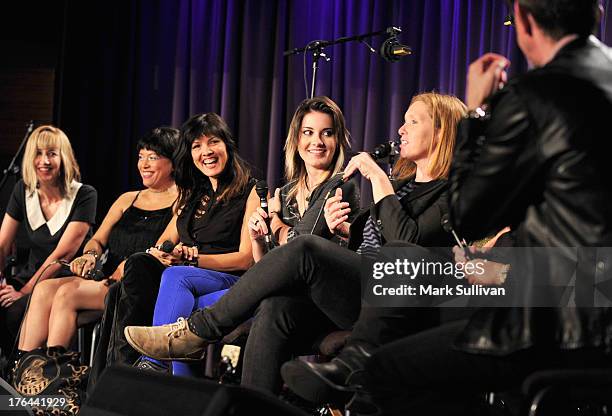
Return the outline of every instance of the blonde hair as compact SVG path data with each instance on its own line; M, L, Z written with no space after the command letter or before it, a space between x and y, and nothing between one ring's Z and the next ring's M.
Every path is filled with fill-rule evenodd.
M467 113L467 108L464 103L455 96L440 94L433 92L418 94L412 98L410 105L416 102L422 102L427 106L434 125L434 137L437 133L439 138L437 143L432 139L429 146L428 153L429 157L428 172L432 179L447 178L449 173L451 163L455 144L457 128L458 123ZM394 166L393 173L397 178L402 179L412 177L416 175L416 164L412 161L400 158Z
M58 148L61 162L60 167L60 174L57 185L59 187L62 197L66 197L69 188L73 180L80 181L80 170L73 151L72 147L68 138L63 131L56 127L49 125L44 125L35 129L28 139L25 149L22 164L22 175L24 183L28 192L34 192L37 187L37 178L34 163L38 149Z
M295 198L299 190L306 188L306 179L307 173L305 164L299 154L298 147L301 127L304 116L311 112L319 112L329 115L332 119L333 130L336 140L336 150L326 176L323 181L336 174L342 171L344 164L346 154L350 147L350 134L346 127L345 120L342 111L334 101L325 96L320 96L304 100L300 104L296 110L290 124L288 135L284 146L285 156L285 178L288 183L293 183L287 194L288 201Z

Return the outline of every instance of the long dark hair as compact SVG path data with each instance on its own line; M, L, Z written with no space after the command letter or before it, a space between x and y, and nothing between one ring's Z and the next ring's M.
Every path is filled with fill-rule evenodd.
M183 207L190 202L192 197L201 194L204 189L212 186L209 178L200 171L195 165L191 153L192 142L203 136L212 137L217 137L225 143L228 155L228 159L223 171L218 178L218 189L221 193L217 201L224 203L243 192L248 184L250 176L250 170L247 164L239 155L234 137L226 123L220 116L214 113L205 113L192 116L180 129L180 141L174 156L175 170L175 180L179 191L178 208Z

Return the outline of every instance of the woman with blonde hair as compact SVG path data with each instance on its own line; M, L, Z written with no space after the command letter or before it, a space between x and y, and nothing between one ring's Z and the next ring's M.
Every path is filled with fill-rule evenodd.
M105 297L111 285L122 279L125 261L129 255L142 251L154 244L173 216L173 207L178 195L175 183L172 156L178 142L178 130L161 126L150 131L138 141L136 148L138 155L137 166L145 189L123 193L113 204L93 237L84 245L82 254L71 262L72 276L47 280L37 285L20 334L19 351L30 351L43 345L68 348L76 331L77 313L81 310L105 310ZM101 275L92 281L91 274L97 267ZM102 265L98 260L106 256L106 260Z
M372 183L374 205L359 215L351 225L347 221L349 210L348 203L342 201L342 191L336 189L336 195L324 202L325 219L330 232L349 237L349 250L317 236L301 236L266 255L256 264L220 299L210 307L196 311L186 320L160 327L127 327L125 332L128 342L136 349L157 359L191 360L201 358L207 345L220 339L238 325L257 308L263 308L269 300L279 297L309 298L317 308L307 317L300 316L297 320L287 319L287 325L300 327L314 320L322 331L332 327L350 329L359 315L361 304L361 287L362 257L375 253L387 242L398 240L419 245L437 247L452 246L452 237L442 229L441 218L447 210L445 169L454 141L453 124L465 114L465 107L455 98L441 99L439 105L431 105L416 96L405 115L405 123L399 130L402 139L400 156L414 164L415 168L409 176L392 184L385 173L366 152L352 158L343 172L345 179L358 171ZM308 346L297 337L292 345L294 351Z
M97 193L93 187L80 183L80 171L70 143L64 132L58 128L48 125L43 125L34 130L27 142L22 163L22 179L17 182L13 190L0 230L0 271L5 268L7 258L11 253L18 230L21 224L29 241L29 256L24 268L18 271L12 284L7 284L3 275L0 290L0 305L5 311L5 318L8 328L1 332L10 334L3 338L5 350L10 348L27 303L28 296L38 282L69 273L58 261L71 261L91 231L91 226L95 221L97 198ZM20 281L25 283L19 288Z
M291 121L285 145L285 174L286 184L275 192L269 203L270 226L277 243L281 245L301 235L309 234L321 236L339 242L329 231L322 214L324 203L337 188L341 188L352 214L356 214L359 207L359 191L354 181L341 182L341 175L347 153L350 148L350 136L341 110L335 102L327 97L321 96L303 100L296 110ZM265 219L269 216L260 208L250 217L249 228L253 242L253 257L257 262L265 252L263 239L267 232Z

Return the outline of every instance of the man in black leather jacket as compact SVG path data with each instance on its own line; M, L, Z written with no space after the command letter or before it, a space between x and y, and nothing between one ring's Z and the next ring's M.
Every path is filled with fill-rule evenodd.
M598 1L540 0L515 0L513 5L518 44L534 69L499 89L504 81L508 60L501 55L487 54L471 64L468 77L467 104L471 115L460 124L459 141L451 173L451 214L453 223L459 234L474 241L511 224L517 247L612 247L612 186L609 181L609 160L612 149L610 122L612 115L612 50L590 35L600 15ZM383 414L470 414L475 393L503 390L517 385L528 375L537 369L556 367L599 367L610 363L612 344L612 308L593 308L576 298L576 307L529 308L528 302L517 308L480 309L467 324L454 323L406 338L377 350L366 365L366 385ZM605 273L610 263L606 260L597 264ZM512 272L508 279L524 278Z

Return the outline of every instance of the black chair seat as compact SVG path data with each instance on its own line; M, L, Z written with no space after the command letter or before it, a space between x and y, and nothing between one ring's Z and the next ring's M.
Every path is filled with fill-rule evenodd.
M103 310L83 310L78 312L77 317L77 328L83 327L89 325L97 323L102 318L103 314Z

